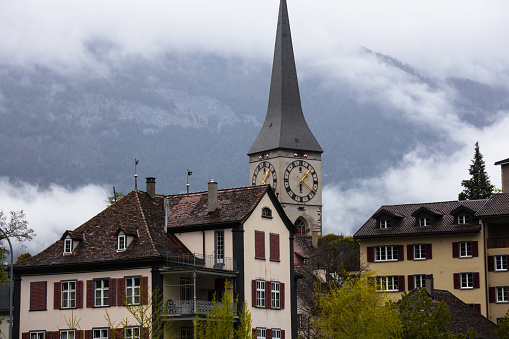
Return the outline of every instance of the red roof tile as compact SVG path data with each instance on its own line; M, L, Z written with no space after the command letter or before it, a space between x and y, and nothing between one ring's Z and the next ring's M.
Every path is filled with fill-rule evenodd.
M484 217L505 216L509 216L509 194L496 194L490 198L486 203L486 204L479 209L476 214L477 217Z

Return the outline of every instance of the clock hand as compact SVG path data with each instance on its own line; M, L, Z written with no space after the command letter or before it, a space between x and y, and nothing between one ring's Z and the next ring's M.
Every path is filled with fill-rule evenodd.
M308 176L311 170L308 170L305 174L301 180L302 181Z
M263 182L265 185L265 180L267 179L269 175L269 171L271 170L267 169Z
M301 182L305 184L307 186L316 194L316 191L303 180L305 177L305 175L301 180L297 175L297 178L299 178Z

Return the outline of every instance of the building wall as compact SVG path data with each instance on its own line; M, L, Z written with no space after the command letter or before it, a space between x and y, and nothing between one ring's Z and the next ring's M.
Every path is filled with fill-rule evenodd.
M443 289L449 291L466 303L481 304L481 314L486 316L487 312L485 269L484 262L485 256L482 233L474 233L441 235L410 237L398 237L371 239L361 239L361 263L371 270L375 271L375 275L380 276L405 275L405 290L408 290L408 275L421 274L433 274L435 289ZM367 262L367 246L383 246L385 245L403 245L404 253L404 260L387 262ZM452 243L461 241L478 241L478 257L466 258L453 258ZM454 289L453 273L478 272L480 287L472 289ZM408 260L407 245L414 244L425 244L432 243L432 259L424 260ZM403 292L388 292L395 298L400 298Z
M126 276L144 276L148 277L148 285L150 290L151 282L151 272L150 268L135 269L104 272L90 272L48 275L30 276L22 276L21 284L20 317L20 333L38 330L55 331L68 328L66 319L70 320L74 317L78 320L81 330L87 330L99 327L107 327L107 322L105 316L107 311L111 318L117 322L121 319L128 318L135 324L134 319L130 318L130 314L121 306L90 308L86 308L86 281L96 278L122 278ZM67 309L54 309L54 283L64 280L77 280L75 279L84 281L83 304L83 308ZM30 282L47 281L47 293L46 295L47 307L46 311L30 311Z
M291 275L290 269L290 234L284 223L277 213L268 195L265 195L248 220L244 223L244 250L245 256L244 269L246 300L250 306L249 309L252 316L252 327L278 328L285 330L286 338L292 338L291 327L291 283L290 279ZM252 281L257 279L268 281L278 281L285 284L285 308L281 310L258 308L252 306ZM261 231L265 232L265 260L255 259L255 231ZM270 261L270 245L269 234L274 233L279 234L280 240L280 261ZM261 217L263 207L268 207L272 209L272 219Z
M208 255L213 255L215 251L215 230L208 230L203 232L202 231L181 233L175 233L175 235L192 253L196 253ZM233 258L233 246L232 229L224 229L225 243L225 258ZM204 243L203 238L205 237L205 252L203 245Z

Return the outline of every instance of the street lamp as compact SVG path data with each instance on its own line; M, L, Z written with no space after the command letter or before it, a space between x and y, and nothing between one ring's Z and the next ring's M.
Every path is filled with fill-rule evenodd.
M10 280L9 297L10 301L9 308L10 313L9 326L9 338L12 339L13 317L13 281L14 277L13 272L13 251L11 242L9 238L5 232L0 227L0 230L3 234L7 240L9 244L11 257L10 262Z

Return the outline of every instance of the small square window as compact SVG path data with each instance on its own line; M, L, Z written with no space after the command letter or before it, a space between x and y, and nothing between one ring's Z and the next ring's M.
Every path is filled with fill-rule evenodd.
M458 224L468 224L469 222L469 216L465 214L461 214L463 215L458 215Z
M74 339L75 337L75 330L60 330L60 339Z
M107 328L101 328L99 329L93 329L93 339L108 339L108 335L109 329Z
M124 338L127 339L140 339L140 327L138 326L133 326L129 327L126 327L124 330Z
M272 329L272 339L281 339L281 329Z
M257 334L256 339L266 339L266 328L257 328Z
M419 226L422 227L426 227L431 226L431 219L428 217L423 217L419 218Z
M34 332L30 332L30 339L45 339L45 332L43 331L32 331Z
M272 212L270 208L266 207L262 208L262 217L267 218L272 218Z
M386 229L390 227L391 225L390 220L380 220L379 225L380 229Z

